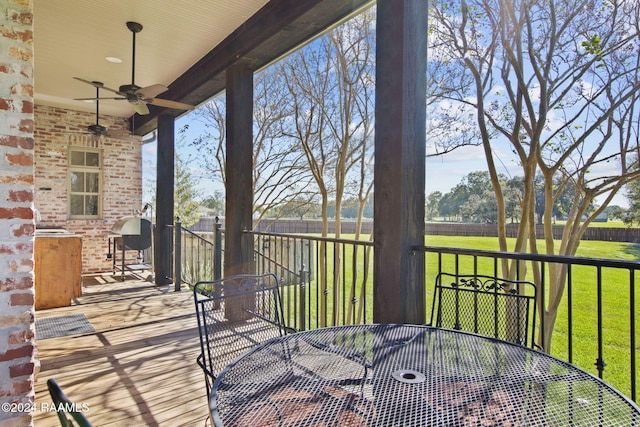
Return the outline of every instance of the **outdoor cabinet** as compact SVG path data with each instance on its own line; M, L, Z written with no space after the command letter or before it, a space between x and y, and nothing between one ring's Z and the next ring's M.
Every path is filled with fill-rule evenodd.
M82 240L80 236L61 230L52 231L48 230L37 230L35 237L34 255L35 261L34 269L35 293L35 310L42 309L69 306L73 298L81 296L82 292L81 276L82 260Z

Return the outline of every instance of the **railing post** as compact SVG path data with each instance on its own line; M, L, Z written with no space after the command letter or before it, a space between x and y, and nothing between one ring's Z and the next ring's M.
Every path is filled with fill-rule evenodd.
M305 303L306 299L306 272L304 269L304 264L302 264L300 272L301 281L300 288L300 294L298 305L299 303L299 331L304 331L305 329L306 311L306 307Z
M222 236L221 225L219 221L219 217L215 216L214 244L214 280L219 280L222 276Z
M182 241L181 234L182 234L180 218L176 216L175 229L175 234L174 238L175 240L174 263L174 291L178 292L181 290L182 276L181 278L182 255Z

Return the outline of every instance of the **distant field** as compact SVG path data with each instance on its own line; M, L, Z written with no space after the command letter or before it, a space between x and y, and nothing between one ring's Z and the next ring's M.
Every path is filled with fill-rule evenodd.
M626 224L619 220L611 220L613 221L601 222L593 222L588 226L596 228L627 228ZM442 218L435 218L427 222L439 223L448 222ZM566 221L561 221L559 220L554 223L554 225L565 225ZM450 223L456 223L455 221ZM638 228L637 226L633 228Z
M588 241L581 241L580 246L576 255L581 257L614 259L629 260L636 260L640 261L640 245L632 243L618 242ZM499 250L498 239L494 237L454 236L441 236L427 235L425 238L426 245L433 246L439 246L455 248L467 248L489 250ZM510 249L513 245L514 239L507 239ZM542 241L539 241L540 249L543 253Z

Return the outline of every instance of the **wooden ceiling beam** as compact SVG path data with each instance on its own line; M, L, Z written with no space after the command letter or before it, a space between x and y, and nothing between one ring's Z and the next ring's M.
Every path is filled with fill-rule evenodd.
M193 105L200 105L225 89L225 70L239 60L248 61L254 70L260 69L362 9L373 4L374 0L272 0L171 84L168 90L160 97ZM142 116L134 115L131 119L131 126L137 135L144 135L157 128L157 116L161 114L176 117L183 115L184 111L156 107L149 104L150 114Z

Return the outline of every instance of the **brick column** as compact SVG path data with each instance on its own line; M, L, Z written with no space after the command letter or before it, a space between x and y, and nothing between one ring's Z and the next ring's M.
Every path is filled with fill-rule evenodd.
M35 365L34 354L35 345L34 332L33 239L34 223L32 206L34 173L33 160L34 149L33 128L33 18L31 0L0 0L0 116L0 219L0 404L9 403L27 404L34 401L33 385ZM0 426L21 426L32 425L32 414L9 412L0 409Z

